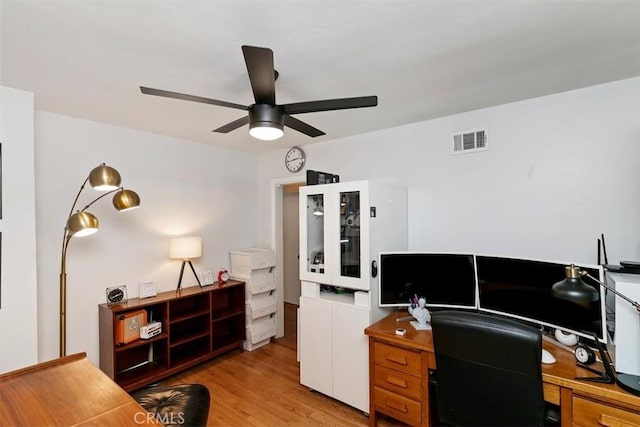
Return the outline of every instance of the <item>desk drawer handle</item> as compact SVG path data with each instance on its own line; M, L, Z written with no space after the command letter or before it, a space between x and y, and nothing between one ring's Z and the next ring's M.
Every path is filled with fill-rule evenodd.
M396 402L388 400L387 399L386 405L392 409L393 409L400 412L407 413L408 411L407 406L403 404Z
M386 360L390 361L391 362L406 366L407 364L408 366L408 362L406 357L396 357L393 355L386 355Z
M601 414L597 420L598 424L603 426L610 427L632 427L636 425L620 419L606 415L607 414Z
M384 380L388 383L398 387L406 389L408 386L407 382L404 380L398 379L394 377L390 376L386 376L388 377Z

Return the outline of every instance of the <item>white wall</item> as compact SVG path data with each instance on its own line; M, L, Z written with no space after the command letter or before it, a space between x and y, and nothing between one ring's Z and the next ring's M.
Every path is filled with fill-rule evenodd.
M409 250L459 251L563 261L596 262L596 239L604 232L610 264L627 259L640 259L640 162L640 77L455 115L320 144L305 145L307 168L339 174L341 181L366 179L408 187L409 221ZM260 162L260 223L261 239L268 241L271 224L268 182L273 178L287 175L282 159L286 150L262 154ZM488 127L490 150L474 154L450 155L451 132Z
M0 142L2 146L2 219L0 219L0 231L2 235L1 262L0 353L0 373L31 365L37 362L37 339L36 252L36 233L34 179L34 98L32 93L26 92L5 87L0 87Z
M197 271L218 269L229 266L228 250L255 245L258 232L257 198L258 164L255 156L198 143L38 111L35 118L36 142L36 209L37 217L39 359L43 361L58 356L59 283L60 257L63 229L75 195L91 169L103 161L120 172L124 186L137 192L142 200L140 209L118 214L112 207L109 196L88 209L100 219L100 232L88 237L71 239L67 257L67 354L85 351L93 362L98 364L98 304L105 302L105 289L110 286L127 284L129 298L137 297L139 281L155 281L159 291L175 290L181 262L168 259L168 237L175 235L197 235L203 238L203 257L193 261ZM87 185L79 204L81 208L100 194ZM197 286L191 271L186 271L182 287Z

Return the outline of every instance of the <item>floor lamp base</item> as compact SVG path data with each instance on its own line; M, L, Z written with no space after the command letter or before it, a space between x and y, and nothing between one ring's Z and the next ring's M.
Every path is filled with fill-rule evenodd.
M640 376L631 374L618 373L616 377L616 382L622 389L635 395L640 396Z

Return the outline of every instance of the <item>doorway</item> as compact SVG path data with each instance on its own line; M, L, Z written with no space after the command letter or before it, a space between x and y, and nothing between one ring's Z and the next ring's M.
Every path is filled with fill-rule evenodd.
M299 191L300 183L283 185L283 202L282 206L283 234L283 290L284 312L284 333L286 338L296 340L297 336L297 310L301 291L299 270Z
M271 185L271 203L272 221L271 238L276 257L276 297L277 301L276 322L276 338L285 337L285 323L289 337L293 339L295 344L297 337L297 307L299 303L300 290L298 254L299 250L298 235L298 190L300 186L306 185L305 175L285 178L273 179ZM285 240L287 247L285 251Z

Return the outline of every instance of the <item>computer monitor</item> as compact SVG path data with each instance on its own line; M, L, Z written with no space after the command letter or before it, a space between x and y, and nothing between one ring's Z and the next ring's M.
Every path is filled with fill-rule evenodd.
M604 291L600 285L587 277L583 277L584 281L598 290L600 297L597 301L579 304L557 298L551 295L551 286L565 278L565 267L569 263L476 255L476 263L479 297L479 311L504 315L552 328L558 329L591 339L589 332L595 332L602 343L607 341ZM598 279L604 281L604 272L602 266L573 263Z
M477 293L474 258L473 254L428 253L407 252L380 253L379 306L383 307L396 306L400 307L409 305L414 295L425 298L427 307L431 308L440 307L475 309L477 305Z

